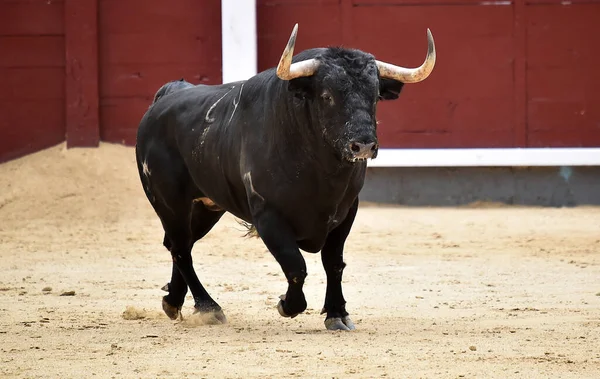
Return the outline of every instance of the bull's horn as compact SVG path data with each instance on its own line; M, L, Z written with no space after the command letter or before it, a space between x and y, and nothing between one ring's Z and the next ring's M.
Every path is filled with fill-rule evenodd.
M381 77L397 80L404 83L417 83L427 78L433 70L436 59L436 54L434 40L431 31L427 28L428 50L427 57L422 65L417 68L406 68L379 61L376 61Z
M298 24L295 24L291 35L286 47L283 52L277 68L277 76L283 80L289 80L300 77L310 76L314 74L319 65L318 61L314 59L310 59L292 64L293 53L298 29Z

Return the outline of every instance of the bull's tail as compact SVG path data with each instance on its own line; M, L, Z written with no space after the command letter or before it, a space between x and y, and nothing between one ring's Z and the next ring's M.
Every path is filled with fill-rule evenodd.
M252 224L242 220L237 220L237 222L247 230L245 235L243 236L246 237L251 237L258 238L260 237L255 226Z

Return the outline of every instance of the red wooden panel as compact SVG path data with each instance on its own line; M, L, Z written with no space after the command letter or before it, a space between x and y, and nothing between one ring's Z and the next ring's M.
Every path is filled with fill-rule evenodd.
M105 97L142 97L153 96L162 85L169 81L179 79L183 77L186 81L197 84L216 84L221 83L215 75L211 75L214 69L207 67L203 68L193 64L135 65L114 65L106 66L102 76L102 85Z
M529 4L535 5L542 4L551 4L560 5L566 7L576 4L594 3L598 3L598 0L526 0L526 3Z
M168 81L183 77L192 83L221 83L221 27L220 0L199 1L195 0L181 0L174 2L159 0L100 0L99 6L100 46L100 105L101 139L113 142L135 143L135 135L139 122L159 87Z
M530 68L527 75L528 89L527 93L529 101L535 103L546 103L559 101L574 102L584 102L588 100L595 101L598 105L598 86L600 83L600 70L593 70L588 67L582 61L583 69L574 69L567 67L546 67ZM600 61L596 64L600 65Z
M0 101L0 145L0 162L15 158L63 142L65 137L65 130L64 103L62 99L42 100L28 101L24 100L8 101Z
M381 102L378 109L378 118L380 122L378 129L379 140L382 146L393 148L399 147L408 148L439 147L504 147L512 145L513 136L511 132L512 122L506 118L502 119L489 119L485 125L479 123L482 118L486 118L485 111L490 108L506 109L509 113L513 104L512 99L502 101L495 99L462 99L462 101L454 101L450 99L429 99L425 101L413 99L409 87L396 102ZM398 125L404 126L399 129Z
M529 124L530 146L554 147L573 146L600 146L600 109L597 104L592 104L585 101L550 101L546 102L533 102L529 104L528 112L530 119Z
M258 39L257 43L258 55L258 70L261 71L276 66L286 45L295 22L299 24L298 35L294 53L310 48L323 47L330 45L340 45L342 41L341 9L339 5L327 3L318 3L310 5L306 4L270 6L257 6L257 27Z
M530 146L600 146L600 94L597 87L600 82L600 52L598 48L600 44L600 3L568 6L556 5L540 5L527 7L528 27L528 70L527 74L528 140Z
M515 104L514 113L514 120L515 136L514 143L515 147L525 147L528 145L527 138L527 121L526 98L527 52L526 35L527 31L526 14L526 7L525 0L516 0L514 4L514 55L515 59L514 64L514 100Z
M221 44L220 31L221 27L220 0L203 1L201 7L196 0L184 0L176 2L167 2L160 0L100 0L100 9L99 20L101 35L102 64L145 63L196 63L220 69L221 61Z
M462 148L469 145L481 147L504 147L512 142L512 137L503 132L495 132L481 131L469 136L464 134L454 133L437 133L425 131L416 133L400 132L394 137L402 142L402 148L420 148L432 146L442 146L445 148Z
M15 158L61 142L65 137L64 86L64 56L63 1L31 0L0 0L0 162Z
M0 67L64 67L65 62L64 49L64 36L0 36Z
M103 65L122 64L140 64L193 63L208 66L220 63L220 39L219 43L219 49L215 50L215 43L209 40L209 35L199 36L192 32L181 30L174 30L169 33L155 31L145 33L115 34L103 35L100 41L100 47L102 54L101 61Z
M105 127L101 129L101 138L103 141L133 145L135 144L137 129L140 121L142 117L147 110L152 101L152 97L145 97L139 98L105 98L100 100L100 114L104 125L110 125L110 127Z
M82 146L99 146L98 81L97 4L97 0L66 0L65 5L66 92L65 101L66 105L67 137L67 147Z
M44 0L30 0L28 1L4 1L0 2L0 35L60 35L64 34L63 24L64 20L63 15L63 0L56 0L52 1Z
M578 70L585 68L597 68L600 55L598 49L600 38L600 3L584 4L573 6L547 5L531 6L527 7L528 13L528 68L549 67L572 67L576 64Z
M257 0L256 2L257 6L264 6L285 5L313 5L336 4L340 4L342 0Z
M380 126L380 142L383 147L460 147L514 146L514 90L513 73L514 61L513 16L512 7L476 6L369 6L353 8L352 24L354 32L352 46L372 53L379 59L404 66L413 67L421 64L426 55L426 27L430 28L434 36L438 55L435 70L425 82L406 86L399 100L381 103L377 116L382 122ZM407 132L420 134L420 138L408 140L403 139ZM427 134L443 133L443 138L428 138ZM487 133L488 139L479 138Z
M218 20L219 27L221 15L220 10L220 0L179 0L175 1L155 0L100 0L100 28L103 34L130 34L154 32L163 33L172 33L178 30L191 33L197 33L216 40L220 45L220 27L216 28ZM213 29L206 29L203 25L211 25Z
M45 68L33 67L35 68L0 68L0 102L4 101L23 100L38 100L45 99L64 100L64 68L57 67Z
M511 0L441 0L351 0L354 5L363 6L397 5L421 5L434 6L459 5L482 6L509 6L514 2Z

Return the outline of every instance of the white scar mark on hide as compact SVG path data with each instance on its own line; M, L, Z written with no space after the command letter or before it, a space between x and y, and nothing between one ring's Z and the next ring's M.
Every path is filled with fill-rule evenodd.
M237 98L237 103L235 97L233 101L234 109L228 122L228 124L230 123L234 115L238 105L241 99L243 88L245 83L242 83L239 94Z
M148 166L147 161L144 161L142 164L143 174L147 177L149 177L151 173Z
M228 92L227 92L222 96L211 106L207 112L205 117L205 121L211 123L215 121L215 118L210 117L211 112L212 112L219 102L232 91L235 87L236 86L232 86Z
M210 126L207 126L203 131L203 132L200 138L200 145L201 147L204 143L207 135L210 129Z
M255 189L252 182L251 173L249 170L248 172L243 175L243 179L246 183L250 192L250 194L255 195L264 201L264 199Z

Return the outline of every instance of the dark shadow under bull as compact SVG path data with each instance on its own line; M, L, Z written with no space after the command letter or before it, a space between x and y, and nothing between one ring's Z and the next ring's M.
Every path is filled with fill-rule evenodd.
M169 292L163 299L163 310L173 320L179 316L189 287L195 301L196 312L213 313L215 322L226 322L221 308L200 283L193 267L191 252L194 243L206 235L225 213L229 212L252 227L281 266L289 287L278 304L278 312L285 317L295 317L307 308L303 285L308 272L300 250L321 254L327 282L323 311L326 315L325 324L328 329L352 330L354 326L348 315L342 290L343 256L344 244L356 216L368 159L376 157L378 149L376 111L378 101L397 99L404 84L422 81L432 72L435 61L435 49L432 36L428 29L428 53L425 62L418 68L409 69L378 61L370 54L358 50L335 47L306 50L293 57L297 28L296 24L278 66L260 73L247 80L220 85L193 85L181 79L167 83L157 91L153 102L141 120L137 135L136 156L140 178L146 195L161 221L164 229L164 245L171 253L173 262L171 280L164 289Z

